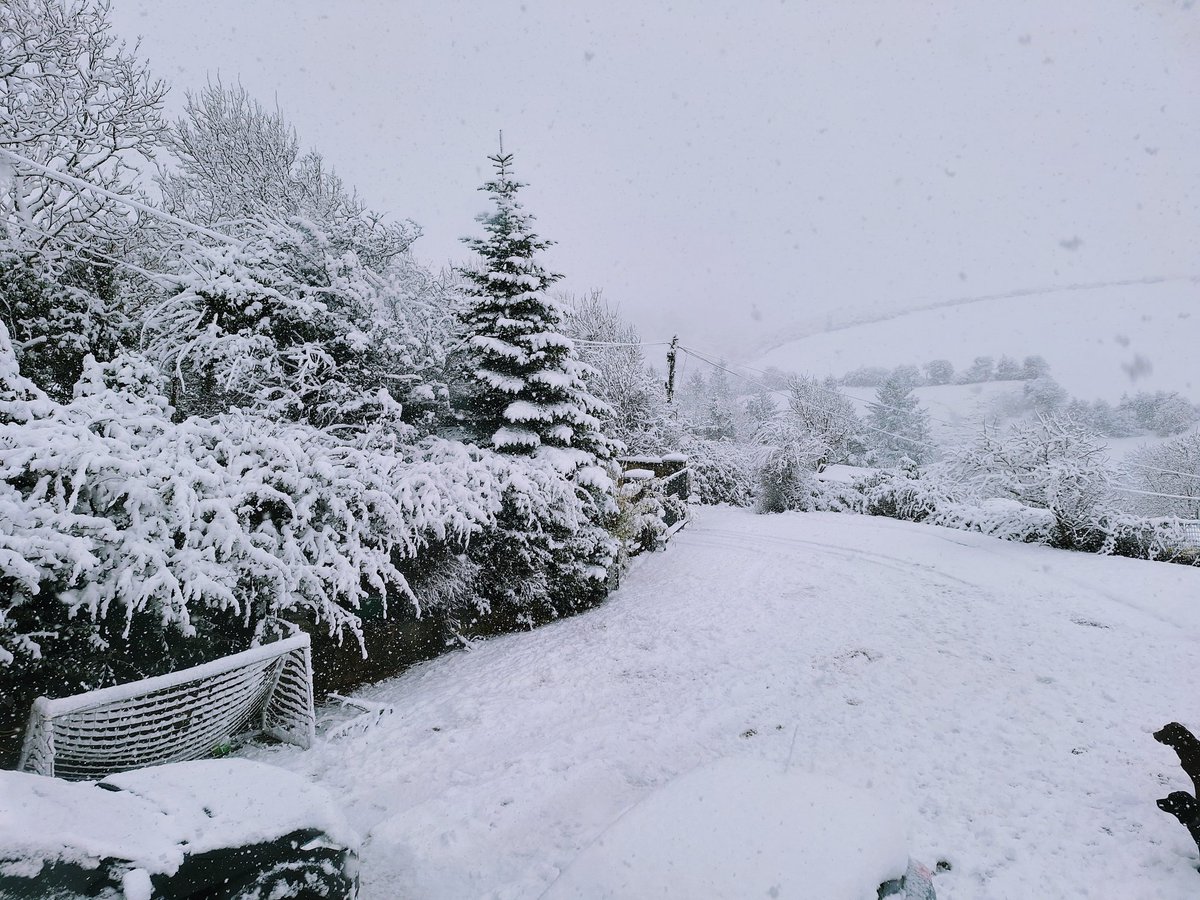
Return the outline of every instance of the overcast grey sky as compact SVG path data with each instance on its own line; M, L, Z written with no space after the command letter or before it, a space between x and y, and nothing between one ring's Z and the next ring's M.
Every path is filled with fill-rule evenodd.
M417 254L436 265L463 257L458 237L471 232L487 198L477 192L501 127L543 235L559 242L549 256L572 292L601 287L653 339L673 333L728 351L868 312L1031 286L1200 273L1200 10L1178 0L1018 2L680 2L414 2L306 0L113 0L118 32L143 38L143 52L173 87L172 107L211 76L237 81L265 102L277 101L307 144L321 150L374 207L418 221L425 229Z

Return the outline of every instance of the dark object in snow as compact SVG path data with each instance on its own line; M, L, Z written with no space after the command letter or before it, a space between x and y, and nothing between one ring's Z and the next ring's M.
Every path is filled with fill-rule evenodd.
M1154 734L1155 739L1175 750L1179 758L1181 767L1192 780L1195 796L1200 798L1200 741L1181 723L1171 722Z
M900 900L935 900L936 896L933 881L933 873L921 863L910 859L907 870L901 878L889 880L880 885L877 896L881 900L888 897L894 897Z
M64 900L105 897L224 900L279 896L352 900L357 894L357 838L326 792L297 775L269 766L237 758L175 764L125 772L100 782L70 782L27 773L0 771L0 896L18 898L55 897Z
M1175 750L1179 758L1181 767L1192 780L1196 796L1180 790L1172 792L1165 798L1156 801L1160 809L1172 815L1186 828L1200 851L1200 801L1196 800L1200 793L1200 741L1184 726L1177 722L1171 722L1154 734L1155 739Z
M1188 831L1200 850L1200 803L1196 798L1184 791L1176 791L1169 794L1168 797L1157 800L1157 804L1160 809L1174 816Z

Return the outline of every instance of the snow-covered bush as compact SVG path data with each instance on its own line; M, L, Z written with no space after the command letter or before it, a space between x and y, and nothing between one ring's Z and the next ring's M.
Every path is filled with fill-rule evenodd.
M863 511L867 514L918 522L926 520L943 506L953 501L956 491L938 476L938 469L923 471L910 457L901 457L895 468L881 470L861 482L858 486L863 495Z
M757 435L759 446L754 458L760 482L756 505L761 512L817 509L821 490L815 479L816 472L827 464L857 462L865 451L865 443L861 435L861 425L851 403L836 390L832 383L822 383L810 377L796 377L789 384L788 407L761 427Z
M944 385L951 384L954 379L954 366L949 360L937 359L929 362L923 367L927 382L931 385Z
M1179 434L1200 420L1200 413L1194 405L1176 392L1157 391L1153 393L1139 392L1132 396L1123 396L1117 408L1118 412L1135 422L1137 428L1161 436Z
M885 367L877 366L862 366L844 374L840 383L850 387L879 387L889 376L889 372Z
M688 464L691 492L696 501L704 505L726 504L743 507L749 506L754 503L757 486L757 477L752 458L756 448L736 443L690 439L684 443L689 460Z
M476 578L473 593L479 630L499 631L532 626L587 607L604 598L609 571L617 559L617 544L608 529L597 523L611 524L617 515L616 504L600 509L595 498L608 496L582 488L571 474L549 464L544 458L515 456L469 447L470 453L482 459L497 479L497 507L493 522L465 548Z
M1144 515L1154 517L1179 517L1187 519L1200 519L1200 432L1194 432L1157 445L1145 445L1133 452L1124 466L1126 477L1142 494L1131 493L1122 497L1124 504L1132 507Z
M32 253L0 252L0 319L6 326L23 373L58 401L67 400L89 354L108 359L119 350L125 318L115 310L115 291L111 269L92 268L80 261L68 261L58 266L58 272L48 271L44 261Z
M1105 446L1096 435L1071 420L1039 417L1036 421L1015 423L1006 432L984 427L971 443L950 453L948 472L978 499L1011 499L1026 506L1051 511L1055 521L1051 542L1058 546L1076 549L1092 549L1099 540L1096 523L1109 498L1109 471Z
M1194 523L1172 518L1150 518L1132 515L1113 513L1102 517L1098 525L1104 538L1099 550L1101 554L1200 565L1200 536L1194 528Z
M972 503L945 502L925 520L929 523L967 531L974 531L1004 540L1029 543L1051 543L1056 533L1056 517L1050 510L1031 507L1010 499L991 498Z
M422 383L421 374L435 365L428 358L427 342L418 338L389 310L385 284L361 264L352 250L343 253L320 224L299 219L283 222L262 218L257 235L239 244L212 247L189 243L185 272L179 276L180 288L149 316L144 330L147 353L176 380L175 398L184 411L210 414L233 408L255 410L270 416L322 426L359 424L385 417L399 423L404 409L396 395L411 396ZM434 399L432 389L425 385L425 399Z
M139 358L121 357L105 365L89 362L71 403L57 405L20 376L6 336L0 329L0 691L16 717L35 693L62 694L153 674L246 646L270 616L317 622L332 634L362 635L358 612L366 601L422 613L422 598L408 584L403 567L422 553L474 553L469 590L421 582L434 605L484 597L506 605L506 614L534 618L595 600L612 555L608 535L591 525L588 495L546 460L515 459L435 438L410 447L396 445L394 428L341 433L238 411L174 423L158 370Z
M1043 375L1026 382L1023 388L1023 396L1025 401L1034 412L1041 415L1051 415L1061 408L1067 401L1067 393L1058 383L1055 379L1048 375Z

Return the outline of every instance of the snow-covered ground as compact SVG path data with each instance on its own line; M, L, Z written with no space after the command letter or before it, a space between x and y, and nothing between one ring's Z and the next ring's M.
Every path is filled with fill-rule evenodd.
M1063 552L890 520L831 514L764 515L704 508L664 553L643 558L602 608L527 634L505 636L424 664L360 695L395 705L396 712L368 731L302 752L287 747L254 749L253 755L310 775L332 789L365 837L362 859L363 898L538 898L624 812L683 774L726 757L759 759L840 781L886 802L907 829L909 853L929 865L945 859L953 868L937 877L938 898L1195 898L1200 892L1196 852L1183 828L1155 807L1155 799L1187 785L1171 751L1150 734L1171 719L1200 727L1200 569Z

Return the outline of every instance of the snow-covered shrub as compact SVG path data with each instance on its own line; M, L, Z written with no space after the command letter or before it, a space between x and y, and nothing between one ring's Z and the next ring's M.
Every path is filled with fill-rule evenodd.
M756 489L756 473L752 460L755 448L742 444L693 439L686 442L685 449L689 459L688 464L691 493L697 502L705 505L726 504L743 507L754 504Z
M504 550L536 545L563 555L532 560L525 573L544 588L535 596L516 595L516 603L559 602L561 586L571 604L590 591L608 559L605 533L588 526L576 485L545 461L515 461L450 442L430 440L412 447L397 446L394 429L341 433L240 412L174 422L155 367L126 356L104 365L89 362L70 404L55 404L20 375L6 337L0 329L0 658L0 694L18 706L37 693L63 694L164 671L247 646L268 617L296 618L319 623L332 634L362 635L358 612L366 600L420 612L422 599L408 585L401 566L427 549L465 551L485 531L494 544L505 525ZM471 597L495 583L482 576L471 587ZM443 589L432 598L442 603L455 592Z
M970 366L961 372L956 379L956 383L963 384L977 383L991 381L994 376L994 358L986 355L975 357Z
M970 445L954 449L950 454L948 473L979 499L1009 499L1029 507L1050 510L1055 521L1050 543L1072 549L1094 549L1100 539L1095 525L1109 498L1109 472L1105 446L1094 433L1070 420L1040 417L1034 422L1015 423L1005 433L985 426Z
M889 376L889 372L886 368L879 366L862 366L844 374L840 383L850 387L879 387Z
M185 413L211 414L233 408L256 410L273 417L322 425L357 425L383 416L398 423L404 412L397 392L414 393L422 379L416 374L428 369L427 348L389 309L385 283L363 266L352 251L343 252L319 223L296 219L285 223L261 217L256 235L239 244L211 247L190 243L179 289L150 314L145 329L147 353L177 380L176 398Z
M617 544L609 530L617 514L615 500L599 507L595 498L609 495L580 486L577 474L556 467L543 457L523 457L470 448L470 452L482 460L497 480L497 509L493 522L471 541L465 552L475 567L474 598L479 628L493 632L532 626L595 604L606 594L609 569L617 560Z
M1028 406L1038 414L1051 415L1061 408L1067 401L1067 391L1061 387L1057 381L1047 374L1027 381L1023 388L1023 397Z
M0 319L6 326L23 373L56 400L63 401L70 398L72 387L82 371L84 358L90 354L104 359L118 352L124 318L115 311L111 269L100 270L77 261L64 264L58 273L47 272L47 266L32 255L10 253L0 253ZM84 286L90 281L93 290Z
M619 495L619 512L616 533L625 554L631 556L658 548L665 539L667 532L665 499L659 492L644 490L628 495Z
M927 382L931 385L944 385L951 384L954 379L954 366L949 360L938 359L929 362L923 367Z
M671 526L688 517L687 501L682 497L667 493L667 482L653 476L649 470L627 470L618 492L619 509L615 533L625 554L631 556L661 547Z
M792 510L813 510L813 497L820 493L820 487L816 479L816 471L823 459L824 448L819 442L804 435L793 436L785 431L774 431L763 436L774 441L761 448L757 454L759 484L756 507L761 513L774 513Z
M825 479L818 474L813 486L813 493L801 508L813 511L820 511L846 513L862 513L864 509L864 494L858 478L850 481Z
M1056 520L1052 511L1027 506L1011 499L992 498L973 503L949 502L943 504L925 520L931 524L940 525L967 531L974 531L1005 540L1029 543L1050 543L1056 532Z
M1133 452L1124 467L1126 479L1135 485L1135 489L1146 493L1122 495L1123 505L1131 506L1141 514L1154 517L1175 516L1188 519L1200 519L1200 432L1193 432L1157 445L1145 445Z
M1102 516L1099 525L1104 540L1098 552L1104 554L1196 565L1200 565L1200 534L1193 521L1184 521L1174 518L1150 518L1115 513Z
M836 385L828 381L822 383L811 377L794 377L789 384L788 406L760 428L756 436L760 446L754 458L758 471L759 487L756 505L761 512L779 512L791 509L804 510L817 508L821 490L815 479L816 472L827 464L840 463L856 464L864 455L866 447L858 417L849 401L836 390Z
M863 496L863 510L867 514L918 522L926 520L944 505L952 501L955 491L940 478L936 469L923 471L911 458L902 457L894 469L881 470L864 480L859 486Z

